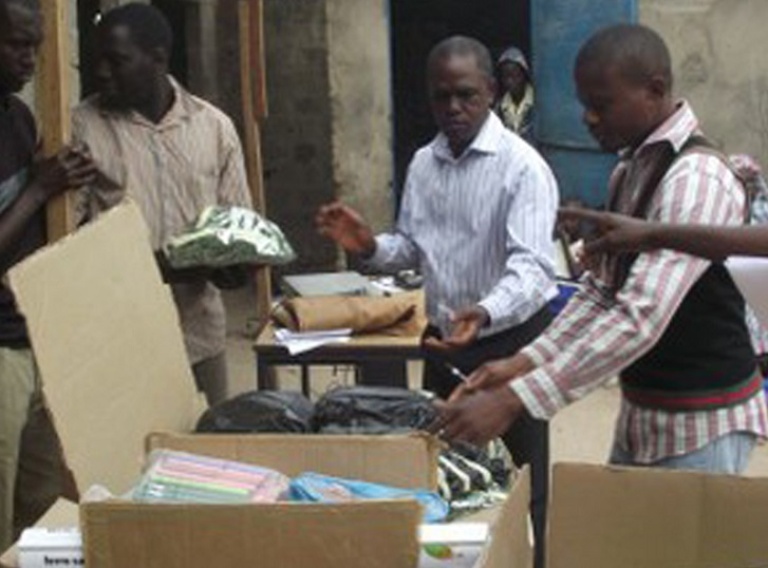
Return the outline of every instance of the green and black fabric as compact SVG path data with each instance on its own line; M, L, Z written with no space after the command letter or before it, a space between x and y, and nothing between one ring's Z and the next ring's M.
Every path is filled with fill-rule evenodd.
M0 223L3 215L18 197L27 183L37 146L37 134L34 118L24 103L15 96L10 96L0 102ZM9 347L28 347L29 341L25 321L17 309L12 293L4 285L0 283L0 346ZM4 273L8 268L40 247L45 243L45 209L41 209L28 224L12 252L0 262L0 274Z
M745 303L723 263L712 263L687 294L661 338L651 350L620 373L621 384L625 398L638 406L673 411L687 411L711 409L740 403L750 398L762 388L762 378L756 368L754 356L745 322ZM633 216L645 218L652 199L666 173L680 156L692 152L715 154L728 165L727 158L716 152L706 140L697 136L690 139L677 154L670 145L659 156L656 167L641 191ZM619 256L614 264L613 283L617 290L623 286L637 254ZM615 202L609 206L615 210Z

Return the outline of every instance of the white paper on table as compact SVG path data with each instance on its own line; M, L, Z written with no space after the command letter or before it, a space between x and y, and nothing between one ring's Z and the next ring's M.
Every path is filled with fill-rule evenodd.
M751 308L755 313L761 325L768 328L768 258L736 256L727 259L725 264L738 288Z
M275 337L278 343L286 347L291 355L299 354L316 348L329 343L344 343L350 340L352 328L299 332L294 332L283 328L275 329Z

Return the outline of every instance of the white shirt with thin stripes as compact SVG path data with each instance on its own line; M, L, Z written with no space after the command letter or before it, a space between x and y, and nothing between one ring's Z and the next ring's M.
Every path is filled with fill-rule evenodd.
M440 134L429 144L417 151L410 165L398 221L394 232L376 236L377 250L368 262L378 270L392 271L419 267L424 277L428 319L445 334L450 332L450 312L480 304L491 316L491 324L482 330L482 335L490 335L523 323L547 304L557 293L554 271L554 249L552 237L558 202L558 188L552 172L536 150L505 128L493 113L489 113L484 125L469 147L457 159L453 156L445 136Z

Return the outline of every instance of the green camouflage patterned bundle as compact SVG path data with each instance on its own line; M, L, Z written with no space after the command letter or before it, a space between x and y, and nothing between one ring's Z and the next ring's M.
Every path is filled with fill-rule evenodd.
M171 267L178 269L196 267L220 267L247 264L259 264L280 265L293 261L296 257L295 252L278 226L251 210L239 207L228 207L216 206L206 208L200 215L194 226L185 233L171 239L166 246L166 254Z

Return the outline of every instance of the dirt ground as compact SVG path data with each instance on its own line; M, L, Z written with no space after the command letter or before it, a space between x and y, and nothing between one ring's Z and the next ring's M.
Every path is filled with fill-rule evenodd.
M552 462L573 461L588 463L604 463L607 457L612 437L613 425L619 405L619 388L613 384L598 389L582 400L561 411L552 422L550 430ZM254 339L252 301L247 292L228 293L225 298L229 311L228 360L230 375L230 395L254 389L256 384L255 368L255 357L251 345ZM350 369L342 367L330 368L318 368L312 372L313 397L328 387L337 384L352 384L352 374ZM752 476L768 476L768 444L761 444L754 453L746 475ZM287 369L279 374L281 388L299 390L298 370ZM419 387L420 367L417 362L409 366L409 380L412 387Z

